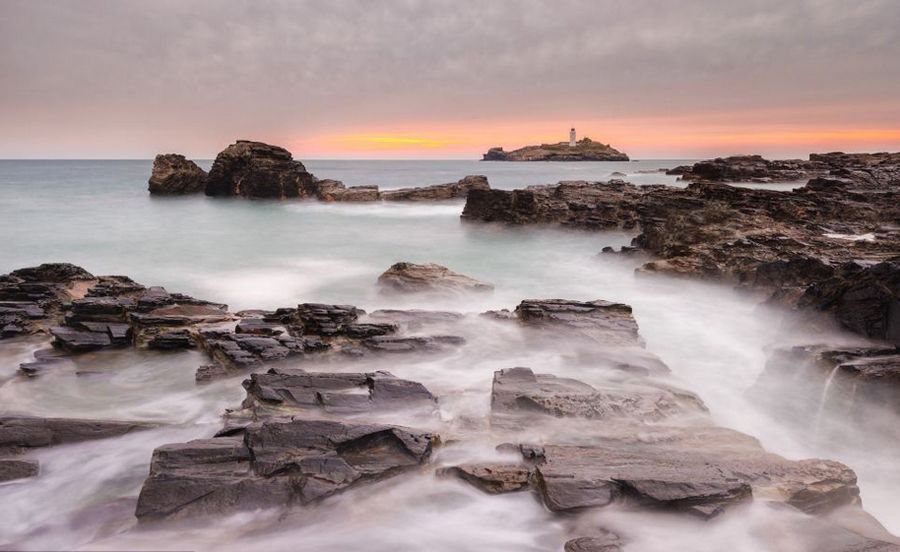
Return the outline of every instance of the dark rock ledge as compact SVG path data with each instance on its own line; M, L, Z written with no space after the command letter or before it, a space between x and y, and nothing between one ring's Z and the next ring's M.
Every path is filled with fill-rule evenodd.
M420 187L380 191L378 186L345 186L342 182L331 179L318 179L306 170L305 166L284 148L254 141L239 140L218 154L208 174L191 161L178 154L161 154L156 157L149 182L149 193L159 195L184 195L204 192L207 196L270 199L312 198L327 202L417 201L438 201L464 199L471 190L490 190L487 177L479 175L469 175L456 182Z

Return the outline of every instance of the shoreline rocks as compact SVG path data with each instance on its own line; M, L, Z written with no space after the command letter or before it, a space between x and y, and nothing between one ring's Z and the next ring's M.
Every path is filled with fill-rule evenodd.
M482 161L629 161L629 157L625 154L608 145L593 141L586 137L578 141L574 147L565 142L527 146L507 152L501 147L490 148L488 152L483 155Z

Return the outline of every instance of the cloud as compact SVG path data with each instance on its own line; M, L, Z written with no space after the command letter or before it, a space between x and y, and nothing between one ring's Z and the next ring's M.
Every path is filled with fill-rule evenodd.
M175 146L196 153L212 153L237 136L307 141L321 135L355 134L408 123L491 125L505 121L558 120L563 127L575 121L786 111L817 106L841 119L841 106L882 105L900 95L900 71L892 70L900 56L900 6L895 0L706 1L439 0L243 1L64 1L0 0L0 155L64 151L146 155ZM900 127L896 109L854 111L854 124Z

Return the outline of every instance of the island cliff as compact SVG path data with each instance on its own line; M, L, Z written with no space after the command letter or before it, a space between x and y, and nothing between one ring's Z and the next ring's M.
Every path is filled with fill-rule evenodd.
M574 147L567 142L526 146L509 152L504 151L502 147L494 147L483 155L483 161L629 161L628 155L613 148L610 145L592 141L590 138L586 137L576 142Z

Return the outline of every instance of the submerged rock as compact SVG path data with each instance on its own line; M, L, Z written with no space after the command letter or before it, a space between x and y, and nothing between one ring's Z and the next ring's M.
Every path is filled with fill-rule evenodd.
M0 483L20 479L33 477L39 474L39 464L36 460L20 459L0 458Z
M152 423L80 419L74 418L45 418L26 416L0 416L0 451L34 448L73 443L95 439L101 439L120 436L134 431L156 427Z
M477 292L492 291L494 288L492 284L485 283L459 273L454 272L444 266L432 263L418 264L406 262L397 262L379 276L378 282L382 289L386 291L404 293L417 293L428 292L432 293Z
M209 173L205 193L209 196L237 196L249 198L265 198L270 199L301 198L310 196L313 189L313 176L305 168L301 162L294 160L290 152L283 148L259 142L239 140L218 154Z
M531 468L523 465L509 464L464 464L438 469L437 475L445 477L456 477L489 494L499 494L529 489L530 483Z
M670 417L685 414L704 414L708 411L702 401L695 395L689 392L656 386L624 388L620 385L606 389L599 389L575 379L563 378L548 374L534 374L531 369L519 367L497 371L494 375L491 397L491 409L494 414L540 414L561 417L576 417L603 420L619 418L649 422L658 422Z
M154 451L149 476L139 494L136 515L142 521L157 519L209 515L232 511L312 503L356 485L393 476L403 471L415 469L429 458L435 436L430 433L391 426L350 424L334 421L298 420L270 420L249 425L242 435L219 437L163 446Z
M148 188L151 194L166 195L181 195L204 192L207 182L207 173L193 162L186 159L183 155L175 154L160 154L155 158Z

